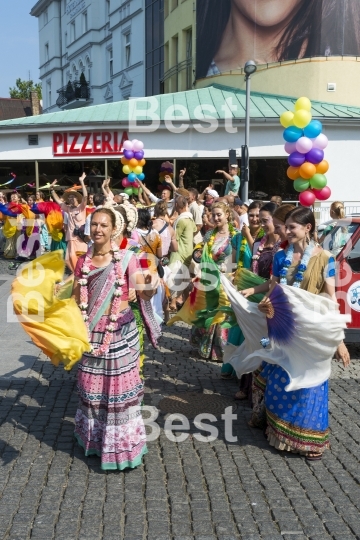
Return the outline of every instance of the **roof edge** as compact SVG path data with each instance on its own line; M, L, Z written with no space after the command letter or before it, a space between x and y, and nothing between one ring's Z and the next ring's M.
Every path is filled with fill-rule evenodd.
M38 2L31 8L30 15L33 16L37 17L41 14L44 9L50 5L53 0L38 0ZM62 1L60 0L54 0L57 1Z
M264 98L287 99L296 102L301 96L294 97L294 96L281 95L255 91L251 90L251 96L254 96ZM237 93L242 95L246 95L246 91L233 87L217 83L213 83L203 88L209 88L213 87L219 90L232 92ZM351 109L360 109L360 108L353 105L330 102L324 101L314 100L310 99L312 104L316 104L321 106L326 105L337 107L345 107Z

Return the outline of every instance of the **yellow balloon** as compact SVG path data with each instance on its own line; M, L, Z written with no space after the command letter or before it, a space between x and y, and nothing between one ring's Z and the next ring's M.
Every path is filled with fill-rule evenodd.
M297 127L302 129L306 127L311 121L312 117L311 113L305 110L301 109L301 110L296 111L294 117L294 125Z
M294 113L290 111L285 111L280 117L280 121L281 125L285 128L287 128L293 125L294 115Z
M295 111L305 110L306 111L310 112L311 110L312 105L310 99L306 97L302 97L298 99L295 104Z
M136 175L138 175L142 173L143 172L143 168L140 166L136 166L133 170Z
M130 165L124 165L123 169L122 169L124 174L128 175L129 173L130 175L131 169L129 166Z

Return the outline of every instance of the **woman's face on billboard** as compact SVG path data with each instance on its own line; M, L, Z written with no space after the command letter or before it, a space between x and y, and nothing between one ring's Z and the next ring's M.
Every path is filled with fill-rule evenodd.
M305 0L232 0L233 7L238 10L250 21L255 22L258 26L269 27L280 25L286 21L290 17L292 17L293 13Z

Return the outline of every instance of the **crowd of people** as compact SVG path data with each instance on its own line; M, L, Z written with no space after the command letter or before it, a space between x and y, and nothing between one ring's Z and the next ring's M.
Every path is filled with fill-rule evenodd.
M9 256L11 239L13 249L20 234L30 224L23 219L35 219L32 233L39 236L38 253L63 249L70 277L56 286L57 294L66 281L73 280L72 294L82 313L90 345L79 362L78 377L79 405L75 419L75 437L87 454L99 454L103 469L120 469L138 467L146 450L146 437L140 409L143 393L142 368L145 331L154 347L161 333L161 324L179 320L194 321L188 339L200 358L221 364L221 377L225 379L238 378L239 386L235 399L248 399L252 407L251 426L265 429L270 444L281 450L303 453L309 459L319 459L329 444L327 384L286 392L290 377L283 368L275 364L264 362L254 371L238 366L231 352L247 339L239 324L224 325L220 315L222 294L219 279L214 290L201 293L200 285L209 274L226 275L243 297L259 304L259 311L271 319L274 309L270 294L278 283L303 289L315 295L326 293L334 302L334 258L317 243L314 214L309 209L286 204L276 195L267 203L256 200L242 201L238 196L239 182L236 166L230 166L229 172L219 171L227 181L225 195L221 197L211 184L200 194L194 187L184 188L186 170L181 171L178 188L167 175L159 198L140 181L139 200L132 200L125 193L113 194L109 178L103 182L102 193L88 194L84 174L79 178L80 190L71 189L60 195L56 188L56 180L51 184L50 201L44 201L40 192L26 202L13 193L9 204L0 192L0 209L3 213L4 256ZM350 355L341 341L337 346L336 355L347 365ZM47 219L56 204L60 217L50 232ZM16 219L5 214L17 210L16 223L9 223L15 231L10 237L7 221ZM274 401L275 392L289 407ZM194 309L201 295L203 310ZM332 211L338 216L339 202ZM21 259L33 257L34 251Z

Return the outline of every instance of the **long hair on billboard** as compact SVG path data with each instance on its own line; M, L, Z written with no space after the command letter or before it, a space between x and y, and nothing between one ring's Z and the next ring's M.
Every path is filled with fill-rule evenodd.
M274 40L275 45L270 57L266 59L267 63L317 56L360 55L360 0L299 0L298 6L294 11L291 19L285 29L279 32L275 29ZM239 5L243 0L197 0L197 77L202 78L207 76L208 71L220 48L230 20L233 4ZM239 69L240 65L225 70ZM254 20L254 33L256 33L256 24ZM256 54L254 50L254 56L256 61Z

